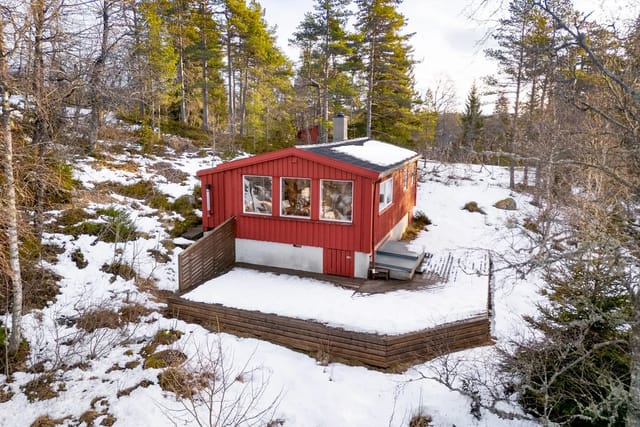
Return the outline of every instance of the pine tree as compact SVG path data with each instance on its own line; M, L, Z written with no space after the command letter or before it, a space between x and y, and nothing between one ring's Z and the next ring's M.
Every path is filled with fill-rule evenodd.
M401 34L405 24L405 17L396 10L401 1L397 0L356 0L358 10L356 28L359 34L360 50L358 54L362 59L363 79L366 90L365 99L365 123L364 127L367 137L377 137L392 142L404 144L411 144L414 132L419 130L419 122L414 114L417 98L414 88L413 71L414 62L411 56L409 41L411 34Z
M462 130L462 138L460 144L460 153L464 156L476 151L480 151L484 150L484 120L482 116L480 101L475 83L471 87L465 106L465 110L461 118Z
M313 11L306 14L304 19L299 25L290 42L301 48L302 65L299 71L298 79L302 81L303 86L317 86L319 90L320 104L319 137L320 142L328 142L328 128L330 105L330 100L334 99L333 107L335 112L340 109L342 96L353 95L353 90L346 73L345 64L347 58L352 52L346 27L350 12L348 8L351 0L316 0Z

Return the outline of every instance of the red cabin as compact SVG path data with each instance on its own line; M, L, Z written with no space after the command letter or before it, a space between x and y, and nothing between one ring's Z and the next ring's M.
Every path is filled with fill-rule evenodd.
M231 217L236 217L236 260L240 262L351 277L366 277L376 265L376 251L387 241L398 240L411 219L416 200L418 153L391 144L364 138L324 144L297 146L224 163L216 167L197 172L202 184L203 215L203 227L205 231L212 229Z

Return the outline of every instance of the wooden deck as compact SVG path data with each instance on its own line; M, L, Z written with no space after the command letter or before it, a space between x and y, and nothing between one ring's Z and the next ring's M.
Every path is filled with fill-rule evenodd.
M191 301L173 295L167 299L169 315L188 321L198 323L213 331L221 331L243 336L259 338L309 354L323 362L336 361L367 366L383 370L400 371L411 365L425 361L440 355L491 343L490 332L490 319L486 314L461 321L444 324L436 327L400 335L383 335L351 331L340 328L328 326L318 322L265 313Z
M488 256L465 257L461 254L445 253L426 257L422 266L427 270L415 275L412 280L371 280L350 278L244 264L236 264L241 267L274 273L306 277L324 281L365 294L383 293L401 290L415 290L446 286L450 282L458 280L463 269L465 273L487 274L488 307L485 313L471 318L399 335L382 335L348 330L323 324L319 322L213 304L192 301L181 298L181 293L167 297L168 314L177 318L198 323L214 331L223 331L242 336L259 338L309 354L323 361L337 361L366 366L389 371L397 371L440 355L491 343L491 312L492 308L491 287L492 281L491 262Z

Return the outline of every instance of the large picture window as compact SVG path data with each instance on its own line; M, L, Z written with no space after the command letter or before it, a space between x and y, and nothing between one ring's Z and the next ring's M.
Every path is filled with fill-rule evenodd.
M272 214L272 178L264 176L243 176L243 213L250 213L270 215Z
M285 216L306 217L310 217L310 208L311 200L310 196L311 190L311 179L293 178L282 178L281 215Z
M321 180L321 205L320 218L326 220L331 220L348 222L352 222L353 188L353 182L349 181Z
M393 178L390 178L380 183L379 204L379 211L381 211L391 204L393 200Z

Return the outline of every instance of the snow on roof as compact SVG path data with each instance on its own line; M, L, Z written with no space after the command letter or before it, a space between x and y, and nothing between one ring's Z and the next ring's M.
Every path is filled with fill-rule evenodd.
M417 153L413 151L387 143L375 140L368 140L361 144L340 145L330 149L333 151L344 153L356 158L372 163L383 166L388 166L403 162L417 155Z
M355 139L325 144L305 145L297 146L297 148L305 150L347 163L368 169L376 172L381 173L391 170L411 159L419 157L417 153L413 151L393 144L366 138Z

